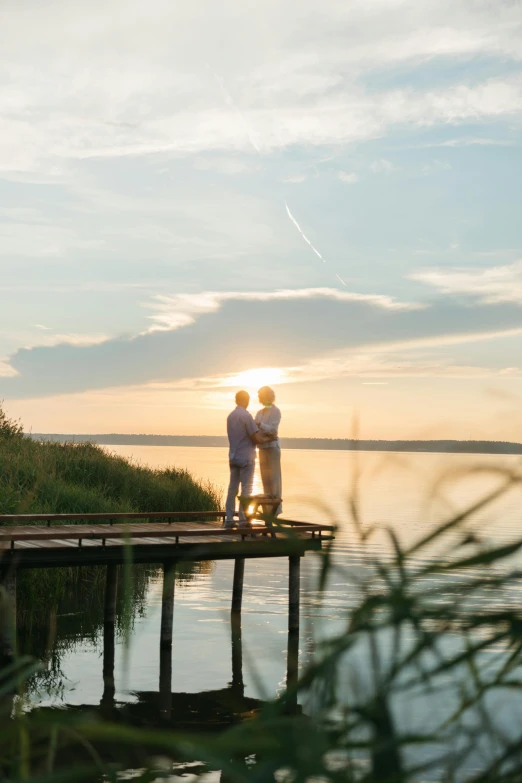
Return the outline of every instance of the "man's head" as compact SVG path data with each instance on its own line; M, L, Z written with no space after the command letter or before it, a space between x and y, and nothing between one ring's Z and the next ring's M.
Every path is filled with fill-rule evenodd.
M258 394L259 401L262 405L269 406L273 404L275 400L275 392L269 386L264 386L259 389Z
M236 404L246 409L248 407L250 400L250 396L248 392L241 390L236 393L235 398Z

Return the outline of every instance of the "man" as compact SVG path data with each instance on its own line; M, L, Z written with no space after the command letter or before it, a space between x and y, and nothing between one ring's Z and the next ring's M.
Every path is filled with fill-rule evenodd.
M226 503L226 516L224 527L229 528L233 527L236 502L240 484L242 497L252 495L252 491L256 456L256 445L261 439L257 426L252 416L247 410L250 400L248 392L240 391L235 395L236 409L230 413L227 419L227 430L230 448L229 452L230 480ZM239 508L239 526L243 527L248 525L243 509Z

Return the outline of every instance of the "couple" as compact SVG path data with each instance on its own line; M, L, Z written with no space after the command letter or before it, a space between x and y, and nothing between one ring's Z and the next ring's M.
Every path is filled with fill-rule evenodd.
M229 452L230 480L226 503L225 529L234 526L235 507L240 485L241 485L241 496L251 496L255 469L256 445L259 449L260 470L264 493L275 498L281 498L282 487L281 476L281 456L278 429L281 418L281 412L275 405L275 393L269 386L263 386L258 393L259 402L263 406L254 419L247 410L251 396L245 391L240 391L235 395L236 409L227 417L227 430L230 448ZM249 526L241 506L239 512L239 526ZM274 514L278 516L282 510L280 505Z

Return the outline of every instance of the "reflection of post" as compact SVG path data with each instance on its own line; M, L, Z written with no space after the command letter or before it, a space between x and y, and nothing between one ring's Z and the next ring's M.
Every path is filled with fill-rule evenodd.
M118 578L118 566L111 564L106 567L105 603L104 612L103 662L103 676L104 688L102 700L102 704L108 706L112 706L114 702L115 690L114 672L115 656L115 629L116 609Z
M159 700L160 716L167 720L171 720L172 708L172 647L162 646L160 648Z
M16 567L12 566L2 571L0 578L1 582L0 597L0 657L4 662L9 661L14 657L16 650L16 588L17 584L16 571Z
M300 556L291 556L289 559L289 607L288 628L289 632L288 639L287 673L287 706L290 712L294 712L297 708L297 692L299 645L300 605Z
M245 558L236 558L234 562L233 590L231 611L233 615L235 614L240 615L242 606L243 586L245 562Z
M289 631L288 638L287 663L287 689L286 704L287 708L290 713L295 713L297 709L298 699L297 685L298 683L299 657L299 631Z
M172 563L165 563L163 570L163 583L160 640L160 676L159 680L160 702L160 713L165 719L170 719L172 706L172 650L173 620L175 585L175 576L176 566Z
M231 624L232 661L232 689L238 696L243 697L244 693L244 687L242 667L242 635L241 620L239 616L233 614Z

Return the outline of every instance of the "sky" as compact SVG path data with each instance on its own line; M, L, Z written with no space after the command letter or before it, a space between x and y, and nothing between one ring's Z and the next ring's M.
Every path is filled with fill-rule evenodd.
M517 0L302 0L297 4L272 0L197 0L184 4L161 0L78 0L74 3L4 0L0 6L0 395L7 411L34 432L94 433L221 434L236 389L273 385L283 414L282 435L305 437L350 437L357 430L365 438L480 438L522 440L522 154L522 3Z

